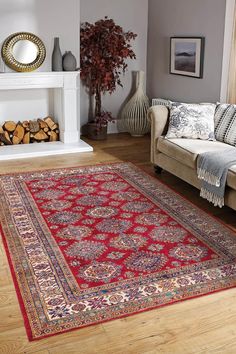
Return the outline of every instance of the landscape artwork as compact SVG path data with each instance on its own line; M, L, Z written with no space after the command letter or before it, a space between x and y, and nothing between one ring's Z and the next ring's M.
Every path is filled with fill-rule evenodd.
M196 43L192 42L177 42L175 46L175 70L185 71L194 73L196 70Z
M189 38L187 37L183 38L171 37L171 44L170 67L170 73L173 74L188 76L200 78L202 77L203 61L203 50L204 38Z

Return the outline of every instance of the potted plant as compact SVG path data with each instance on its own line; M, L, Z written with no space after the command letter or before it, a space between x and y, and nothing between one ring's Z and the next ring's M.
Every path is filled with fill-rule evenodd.
M137 35L130 31L126 32L120 26L115 24L115 21L106 17L92 24L87 22L81 24L80 37L80 53L81 79L83 83L87 88L90 95L95 95L95 109L92 117L92 121L88 123L88 134L92 132L92 137L96 139L106 138L107 126L108 122L114 122L111 112L108 112L102 108L102 95L106 93L113 93L117 85L122 86L120 75L126 71L127 67L126 59L135 59L136 56L131 47L130 43ZM102 133L102 137L98 136Z

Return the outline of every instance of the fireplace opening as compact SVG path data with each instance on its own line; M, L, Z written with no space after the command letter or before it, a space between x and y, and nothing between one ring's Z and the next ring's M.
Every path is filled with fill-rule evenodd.
M42 119L40 117L36 120L26 120L21 122L7 121L0 127L0 146L12 145L27 144L33 143L52 142L59 141L60 137L59 125L55 122L54 117L48 116Z

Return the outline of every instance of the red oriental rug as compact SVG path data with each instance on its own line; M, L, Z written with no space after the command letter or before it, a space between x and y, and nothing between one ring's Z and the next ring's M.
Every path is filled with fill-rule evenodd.
M201 295L236 286L236 238L233 232L159 182L131 164L119 163L113 164L2 176L0 178L1 197L0 214L2 225L2 234L29 339L33 340L151 309Z

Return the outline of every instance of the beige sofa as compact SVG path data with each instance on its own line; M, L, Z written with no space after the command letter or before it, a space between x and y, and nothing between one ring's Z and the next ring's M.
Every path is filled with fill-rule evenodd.
M186 139L182 138L174 139L165 139L165 132L167 131L168 123L168 109L164 106L159 105L157 106L153 106L149 109L148 116L151 123L151 161L154 165L157 171L161 171L163 169L173 174L199 189L200 189L200 183L197 177L197 158L198 154L208 151L215 151L223 149L230 146L224 143L216 141L215 142L196 139ZM225 197L225 204L230 207L236 210L236 164L229 169L227 180L227 185Z

